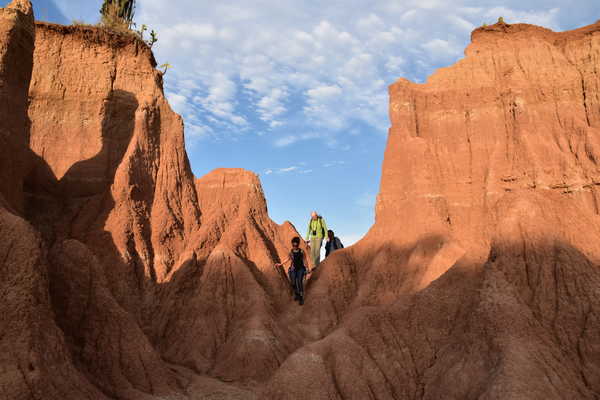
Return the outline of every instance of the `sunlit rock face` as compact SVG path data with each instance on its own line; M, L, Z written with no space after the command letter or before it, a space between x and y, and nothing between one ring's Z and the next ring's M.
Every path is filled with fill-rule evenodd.
M29 1L16 0L0 12L0 232L0 397L8 399L193 399L216 398L297 399L476 399L593 399L600 391L600 230L596 198L600 105L599 83L600 23L561 34L530 25L499 24L475 30L464 60L440 70L421 86L401 79L390 87L390 131L373 229L356 246L333 253L308 280L306 305L293 302L286 279L273 265L287 257L290 239L298 234L291 224L276 225L270 218L258 175L239 169L218 169L196 180L186 157L182 119L165 102L161 75L148 47L136 38L96 28L34 23Z
M376 211L376 223L364 239L350 249L335 253L325 264L310 294L312 300L301 317L315 337L321 339L290 356L270 381L264 396L275 399L328 398L430 399L594 398L600 391L600 265L600 220L598 213L600 127L600 23L560 34L537 26L498 24L474 30L465 58L436 72L424 85L401 79L390 86L390 129Z
M4 49L0 90L2 119L2 168L12 180L0 188L3 271L3 313L1 345L5 349L0 382L1 398L88 399L117 398L137 399L198 397L215 386L221 390L238 390L208 378L198 381L199 373L265 380L293 349L292 335L275 321L281 313L280 300L289 300L289 289L272 266L286 255L291 238L298 234L289 223L280 226L270 220L258 176L243 170L218 170L197 180L192 174L185 149L183 120L170 109L163 92L162 78L149 48L137 38L91 27L34 23L30 2L18 1L2 11L0 49ZM265 336L263 350L248 348L248 343ZM264 358L264 369L248 364Z

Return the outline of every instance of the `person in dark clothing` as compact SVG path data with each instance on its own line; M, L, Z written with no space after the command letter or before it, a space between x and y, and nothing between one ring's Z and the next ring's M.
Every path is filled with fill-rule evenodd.
M308 263L306 254L303 250L299 248L300 242L300 238L295 236L292 240L292 248L287 259L281 263L275 265L278 267L283 266L288 262L290 262L290 267L288 271L291 284L294 289L294 300L299 301L300 306L304 304L304 277L311 272Z
M334 232L332 230L328 230L327 234L328 234L327 242L325 247L326 253L325 257L327 257L336 250L340 249L344 247L342 243L339 238L335 236Z

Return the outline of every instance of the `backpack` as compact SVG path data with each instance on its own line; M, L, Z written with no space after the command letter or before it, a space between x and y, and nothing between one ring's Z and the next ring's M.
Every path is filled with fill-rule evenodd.
M322 238L325 239L327 237L326 234L325 230L323 226L322 220L322 216L318 216L317 221L318 221L321 228ZM312 218L309 222L309 225L313 224L312 223Z
M321 228L322 237L325 238L326 238L326 233L324 227L323 228L322 218L320 215L318 218L319 224Z

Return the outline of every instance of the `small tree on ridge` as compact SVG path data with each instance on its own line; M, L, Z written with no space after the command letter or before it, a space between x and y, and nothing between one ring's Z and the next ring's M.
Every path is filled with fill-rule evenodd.
M102 18L102 22L105 26L130 29L133 23L133 19L135 12L135 0L104 0L103 4L100 10Z

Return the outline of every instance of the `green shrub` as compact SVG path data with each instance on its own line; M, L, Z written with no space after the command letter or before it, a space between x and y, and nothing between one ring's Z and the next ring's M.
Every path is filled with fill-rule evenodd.
M141 40L142 40L151 47L158 41L158 37L156 32L153 29L150 33L150 39L145 41L144 34L148 29L148 27L144 24L143 24L140 29L140 30L136 31L137 34Z
M158 37L156 32L153 29L150 33L150 40L146 42L151 47L158 41Z

